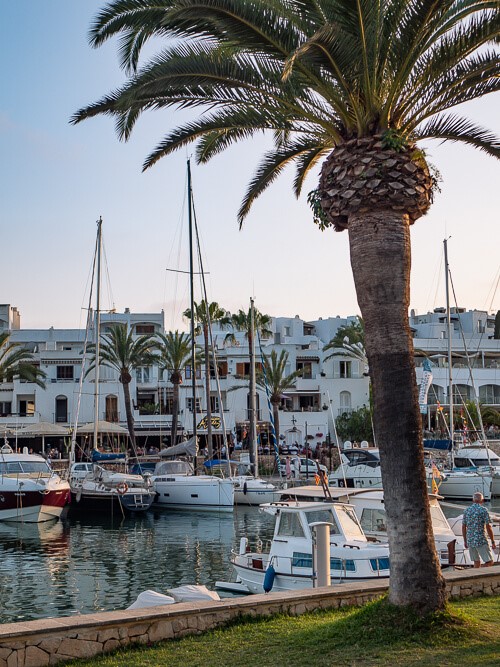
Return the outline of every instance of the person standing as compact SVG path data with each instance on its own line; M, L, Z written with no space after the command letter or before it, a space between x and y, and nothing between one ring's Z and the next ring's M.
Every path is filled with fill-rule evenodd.
M486 533L487 533L491 541L491 545L494 550L495 544L493 531L488 510L483 506L484 498L482 493L476 492L473 496L473 504L464 511L462 523L462 532L464 540L464 547L469 549L470 555L474 563L474 568L480 568L482 559L484 567L493 565L493 555L489 546Z

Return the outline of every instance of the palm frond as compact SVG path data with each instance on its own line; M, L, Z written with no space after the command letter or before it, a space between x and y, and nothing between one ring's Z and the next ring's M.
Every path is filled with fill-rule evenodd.
M500 158L500 138L489 131L475 124L467 119L456 115L449 114L432 119L423 126L419 128L415 135L417 139L441 139L445 141L453 141L462 142L478 148L483 151L496 158Z

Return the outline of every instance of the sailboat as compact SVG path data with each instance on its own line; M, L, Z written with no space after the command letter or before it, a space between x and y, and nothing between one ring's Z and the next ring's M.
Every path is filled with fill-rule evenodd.
M454 421L453 376L452 353L452 331L450 311L449 286L449 271L447 239L444 239L444 248L445 280L446 299L448 358L449 435L449 464L443 468L443 474L437 470L435 463L430 459L427 471L434 475L436 471L437 482L440 495L447 499L471 499L474 493L481 492L486 500L490 500L492 496L493 477L490 469L485 470L473 469L455 469L455 457L456 449ZM426 452L430 449L427 443Z
M216 511L234 511L234 485L230 478L221 478L216 476L195 474L198 449L196 406L197 402L196 387L196 352L194 316L191 316L191 365L193 418L192 429L192 438L195 467L187 461L177 459L158 462L150 479L156 494L155 503L157 507L181 509L192 509ZM190 303L191 313L194 314L194 253L193 230L193 208L190 161L187 160L187 184L190 268ZM177 443L172 443L174 450Z
M75 463L75 450L78 415L78 409L72 437L70 457L70 474L71 510L109 512L116 514L127 512L137 513L147 511L152 505L155 496L150 480L141 476L109 469L96 463ZM99 420L99 365L100 343L100 294L102 239L102 217L97 221L96 262L95 350L94 411L94 421L92 426L94 449L96 453L99 435L102 430L102 424ZM89 306L89 320L87 332L89 328L91 310ZM84 375L82 371L80 388L80 392ZM117 455L123 460L123 455Z

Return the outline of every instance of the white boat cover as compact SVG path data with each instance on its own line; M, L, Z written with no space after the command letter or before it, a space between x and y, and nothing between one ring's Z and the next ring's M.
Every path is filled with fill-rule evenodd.
M190 602L206 600L211 600L220 601L220 596L215 592L208 589L203 585L185 585L179 587L167 590L167 593L173 597L176 602Z
M195 456L197 451L197 444L195 438L191 437L190 439L184 442L179 443L176 445L161 450L159 454L161 458L169 457L173 457L185 455L188 456Z
M144 608L165 605L175 604L176 600L171 596L158 593L152 590L146 590L139 595L134 603L126 609L130 609Z

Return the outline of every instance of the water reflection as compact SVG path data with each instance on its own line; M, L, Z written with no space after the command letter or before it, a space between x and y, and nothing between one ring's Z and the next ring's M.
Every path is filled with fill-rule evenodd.
M238 547L240 537L247 533L264 542L272 537L273 518L261 513L255 508L238 508L234 515L210 513L159 511L111 522L103 518L69 518L58 523L32 524L0 524L0 601L0 623L124 608L133 602L139 593L147 589L163 592L167 588L189 583L205 584L211 589L217 579L228 579L233 572L229 561L231 549Z

